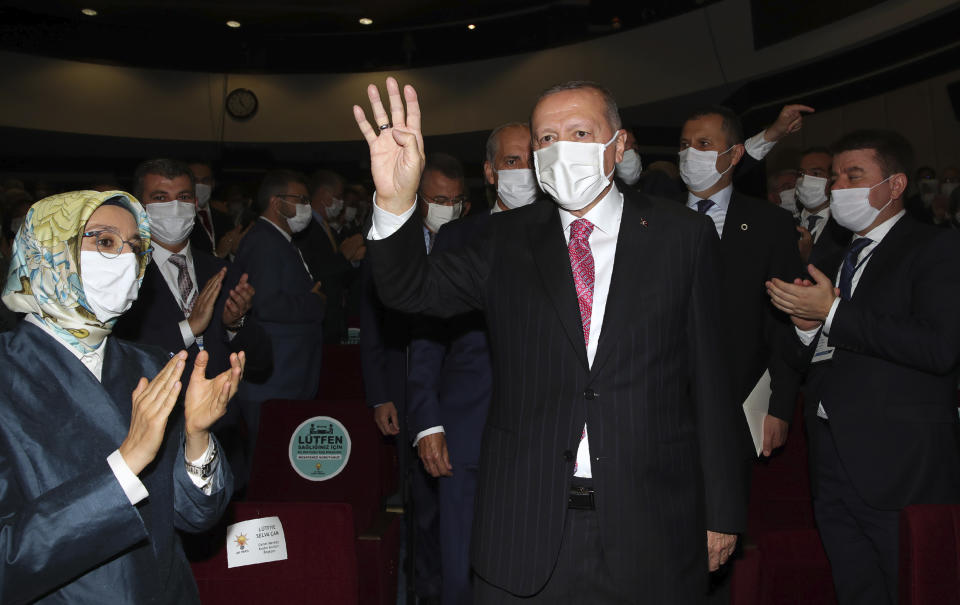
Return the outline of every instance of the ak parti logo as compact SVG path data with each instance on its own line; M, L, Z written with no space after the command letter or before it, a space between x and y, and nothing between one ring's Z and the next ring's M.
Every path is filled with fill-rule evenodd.
M244 534L240 534L235 537L234 541L239 547L241 551L245 550L248 540L247 536Z

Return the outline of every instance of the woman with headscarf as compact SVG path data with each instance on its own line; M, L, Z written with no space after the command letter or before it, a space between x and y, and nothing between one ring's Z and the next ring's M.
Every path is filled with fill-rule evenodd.
M146 213L134 198L127 193L82 191L56 195L34 204L14 242L11 264L3 292L3 303L27 316L13 332L0 335L0 553L0 603L199 603L197 590L175 529L196 532L211 527L222 514L231 493L232 476L207 428L222 415L242 376L244 353L231 355L231 368L211 380L204 377L208 355L200 353L183 398L179 381L187 353L172 355L109 337L116 318L133 304L149 258L150 234Z

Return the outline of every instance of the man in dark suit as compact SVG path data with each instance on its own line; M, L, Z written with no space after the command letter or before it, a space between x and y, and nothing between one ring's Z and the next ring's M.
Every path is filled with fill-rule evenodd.
M737 116L727 108L716 106L694 112L685 122L681 132L680 173L688 189L686 207L711 218L721 239L720 256L723 273L723 284L716 309L735 332L733 344L726 349L725 364L732 378L736 400L742 404L768 370L772 389L768 413L763 422L762 452L767 455L785 442L789 421L792 417L800 378L781 352L790 335L789 320L771 306L763 288L764 281L774 276L790 280L800 275L801 266L791 214L767 202L742 195L732 185L734 170L744 155L742 127ZM749 490L748 482L742 488Z
M707 571L727 559L744 524L745 502L739 486L744 468L732 452L740 451L737 412L722 363L723 324L711 314L711 297L719 287L717 238L710 222L671 203L620 190L609 180L625 146L616 104L606 90L593 83L574 82L545 91L533 110L531 124L538 179L553 199L494 217L488 230L465 248L428 257L422 252L420 224L407 220L415 211L416 189L423 160L419 106L412 86L404 90L409 116L404 113L399 85L390 77L391 115L385 110L374 86L369 89L376 131L358 106L353 111L370 149L377 194L368 250L379 293L385 301L406 311L448 315L484 308L494 363L493 395L483 440L472 550L477 602L551 602L573 598L592 603L635 601L640 594L651 603L697 603L705 592ZM581 178L570 179L572 165Z
M342 213L343 178L330 170L319 170L311 176L311 198L312 219L304 230L296 234L293 240L315 280L320 283L320 290L326 298L326 309L323 326L325 343L340 343L347 331L345 310L347 291L358 272L354 265L362 260L364 252L362 235L358 234L341 241L329 222Z
M441 602L447 605L472 603L469 552L481 441L492 389L492 372L484 317L475 311L445 320L424 317L410 346L409 403L407 415L421 460L429 474L437 478L441 572ZM484 170L486 181L497 193L493 208L446 224L437 232L433 254L464 247L486 230L493 214L530 204L537 199L536 177L533 172L529 127L520 123L510 123L497 128L488 137ZM452 198L463 195L464 185L462 177L457 188L447 195Z
M801 177L797 182L796 191L797 204L802 208L798 230L802 234L799 243L801 258L805 264L812 264L819 266L823 261L834 257L848 245L852 236L850 231L840 226L830 214L830 174L833 154L826 147L814 147L801 152L799 169Z
M897 600L899 511L912 503L960 503L960 428L956 404L957 365L960 360L960 318L955 305L960 293L960 236L952 230L936 229L905 215L904 202L911 151L904 137L888 131L857 131L844 136L833 146L832 212L839 223L856 234L844 253L825 265L827 274L810 264L808 268L814 283L772 281L767 284L773 303L792 316L808 370L804 391L816 520L831 566L840 604L895 604Z
M263 381L272 371L272 349L269 338L261 326L249 314L255 292L244 273L232 288L223 287L228 264L204 252L192 248L190 234L194 227L195 198L193 176L185 164L176 160L156 159L144 162L136 169L134 180L134 194L142 202L151 220L152 240L155 246L151 261L146 270L137 301L117 322L113 333L129 340L158 346L171 355L184 348L188 354L188 365L192 363L201 349L209 352L208 371L217 374L228 369L230 352L246 351L245 380ZM222 444L240 486L246 476L248 454L240 438L240 406L235 403L213 429ZM190 377L188 373L181 378L185 389Z
M268 333L273 345L274 369L268 380L261 384L242 384L240 393L245 403L245 418L251 431L251 439L255 441L259 420L259 404L270 399L311 399L316 396L319 380L322 346L322 327L324 304L319 282L311 276L298 250L291 241L292 234L304 229L311 219L308 191L305 178L298 173L286 170L268 172L259 188L255 204L260 215L241 242L234 261L227 274L227 283L246 273L257 288L257 303L252 309L252 315Z
M194 250L198 250L224 259L229 251L221 249L218 245L225 234L235 228L234 222L231 216L212 205L212 193L216 184L211 164L205 161L195 161L187 164L194 177L196 192L196 214L195 227L191 233L191 243Z

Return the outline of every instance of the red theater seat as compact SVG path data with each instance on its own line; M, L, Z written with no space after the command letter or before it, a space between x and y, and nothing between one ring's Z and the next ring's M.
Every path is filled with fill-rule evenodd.
M351 506L344 503L265 502L245 501L232 503L226 515L222 530L217 536L219 547L211 559L191 563L202 603L206 605L236 605L240 603L324 603L332 605L350 605L359 603L358 561ZM282 523L287 545L287 560L227 569L225 526L229 523L277 515Z
M900 519L900 556L899 593L900 605L960 605L960 505L914 505L903 509Z
M317 395L317 399L325 401L333 401L349 399L364 400L364 392L362 378L360 350L360 345L337 345L329 344L323 346L321 371Z
M760 559L760 580L758 604L763 605L832 605L837 603L829 564L818 533L815 529L793 529L766 532L757 540Z

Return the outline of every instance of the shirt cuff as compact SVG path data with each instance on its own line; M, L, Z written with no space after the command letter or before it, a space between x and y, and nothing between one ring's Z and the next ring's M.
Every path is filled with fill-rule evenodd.
M188 348L192 346L196 340L191 328L187 319L185 319L178 323L184 344L184 348Z
M745 141L744 146L747 153L756 160L762 160L773 148L776 144L776 141L766 141L764 137L767 130L763 130Z
M804 346L809 346L813 341L820 329L819 327L808 330L802 330L799 328L795 327L796 334Z
M186 467L187 473L194 485L208 495L211 493L210 486L212 485L213 473L205 479L200 474L193 472L189 464L196 466L202 466L210 462L214 451L214 444L212 434L208 439L208 446L202 455L195 460L191 461L186 457L186 445L184 445L184 460L189 463Z
M432 434L441 433L446 434L442 426L436 426L424 430L418 433L413 443L413 446L416 447L420 440L425 437Z
M828 335L830 334L832 323L834 318L841 299L838 297L834 299L828 315L824 323L823 332Z
M141 501L148 497L149 493L144 485L128 466L118 449L107 457L107 462L120 485L131 504L135 505Z
M406 211L400 215L396 215L381 208L376 202L376 193L374 193L373 200L374 200L371 227L368 233L368 239L374 241L384 239L396 232L412 215L417 207L416 198L414 204Z

